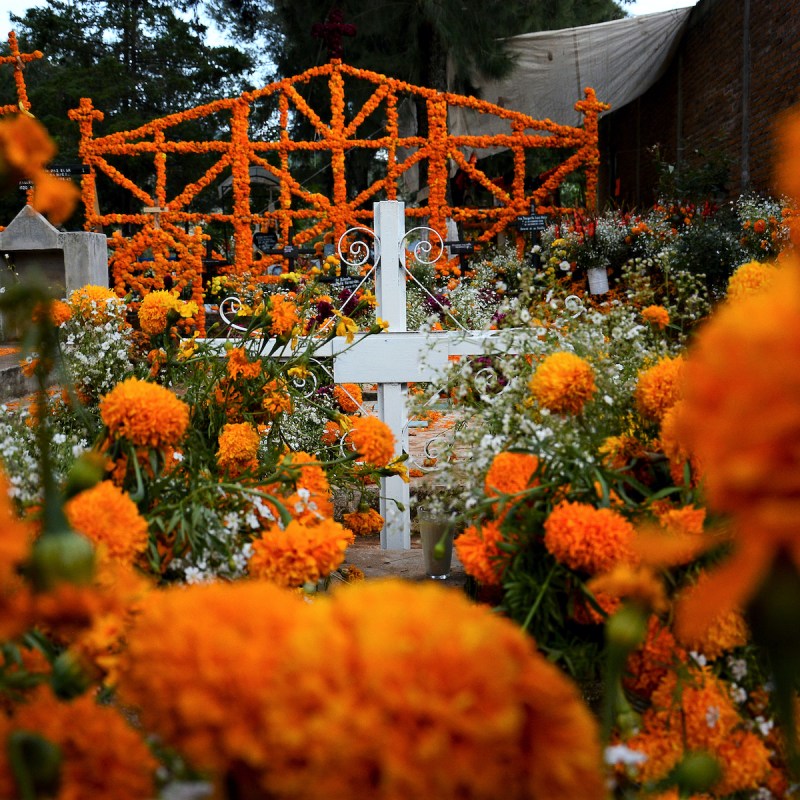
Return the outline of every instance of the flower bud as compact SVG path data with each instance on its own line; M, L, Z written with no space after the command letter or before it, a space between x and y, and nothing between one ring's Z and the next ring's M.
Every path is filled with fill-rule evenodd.
M68 529L63 531L51 532L43 535L34 543L28 569L28 573L35 591L48 591L61 581L84 585L91 582L94 572L94 550L90 540Z
M709 754L702 752L690 752L685 755L682 761L678 764L673 773L673 777L683 797L707 792L722 776L722 770L719 763Z
M91 679L74 655L68 651L64 651L53 661L51 684L55 695L62 700L70 700L83 694L91 684Z
M628 651L632 650L644 640L647 629L646 618L641 609L631 605L626 605L606 621L606 638L609 646L618 648Z

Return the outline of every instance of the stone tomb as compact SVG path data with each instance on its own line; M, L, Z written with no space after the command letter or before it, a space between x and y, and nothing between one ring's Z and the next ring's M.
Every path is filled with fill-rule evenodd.
M26 205L0 235L0 252L7 267L11 267L21 279L37 272L43 275L46 283L62 297L88 284L108 286L108 252L106 235L97 233L60 231L30 206ZM13 332L4 330L0 318L0 340L13 338Z

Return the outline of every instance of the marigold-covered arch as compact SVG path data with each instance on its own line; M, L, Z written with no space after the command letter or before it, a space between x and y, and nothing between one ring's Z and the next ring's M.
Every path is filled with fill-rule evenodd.
M408 217L427 218L428 224L444 234L447 219L484 225L478 241L488 241L534 207L541 213L562 213L573 209L545 205L547 199L571 172L585 170L587 206L594 207L598 168L597 123L599 113L607 108L588 87L576 107L584 116L583 127L559 125L469 97L419 87L370 71L357 69L335 61L231 99L221 100L155 120L134 130L95 137L92 125L103 117L86 97L69 116L81 125L80 155L92 171L82 179L87 229L126 223L147 227L155 224L154 209L163 224L184 227L214 220L232 226L235 252L235 271L242 272L252 267L252 231L277 226L284 245L309 243L332 229L337 237L348 228L371 219L373 201L398 198L404 173L426 161L429 193L424 205L406 208ZM508 133L491 136L453 135L448 130L448 108L462 106L508 121ZM345 170L345 154L354 147L382 151L386 171L357 193L349 191ZM452 161L494 197L493 208L454 207L448 204L447 184ZM303 154L321 154L330 160L333 180L331 197L305 189L293 174L292 161ZM572 154L532 193L525 195L525 152L531 148L569 149ZM144 207L140 214L100 213L96 204L95 178L101 172L131 193ZM497 185L464 153L485 148L508 148L514 160L513 185L505 188ZM213 154L215 162L179 191L168 197L167 174L169 162L184 154ZM275 175L280 187L278 208L255 212L250 203L250 166L266 167ZM278 100L279 136L274 142L251 139L249 116L267 98ZM198 213L191 210L192 201L203 192L212 191L225 178L230 178L233 200L231 213ZM219 114L220 128L231 130L229 140L189 141L180 138L181 123ZM399 119L398 106L405 98L423 99L427 109L427 137L403 134ZM110 156L153 157L154 171L153 189L137 185L108 160ZM371 94L361 107L355 110L345 100L345 82L355 80L374 84ZM313 140L298 141L290 138L291 115L303 115L316 132ZM324 81L325 109L312 107L303 94L310 83ZM380 120L381 135L372 138L365 130L365 122Z

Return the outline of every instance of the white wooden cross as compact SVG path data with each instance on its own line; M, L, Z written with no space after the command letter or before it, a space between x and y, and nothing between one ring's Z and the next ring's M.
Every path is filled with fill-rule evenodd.
M377 415L391 430L395 439L395 456L408 452L407 383L433 383L440 379L452 356L496 354L534 352L525 348L525 341L531 330L511 339L497 331L448 331L421 333L408 331L406 314L405 225L404 203L397 201L381 201L374 205L377 316L388 322L388 331L365 336L348 345L342 337L336 337L324 346L315 349L314 358L333 357L333 379L337 383L376 383L378 396ZM382 549L410 549L410 486L399 476L381 477L380 496L380 512L385 521L380 540ZM290 357L288 344L279 358ZM266 352L273 350L268 341ZM304 347L302 340L295 347Z

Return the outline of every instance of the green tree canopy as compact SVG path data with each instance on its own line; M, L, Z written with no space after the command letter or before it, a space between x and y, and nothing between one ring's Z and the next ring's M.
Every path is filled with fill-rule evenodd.
M67 118L68 111L78 106L81 97L89 97L106 118L96 127L100 134L135 128L158 117L222 97L234 96L248 87L249 75L254 66L251 56L233 45L215 46L208 44L208 28L200 19L201 7L196 0L48 0L45 7L28 9L23 17L11 16L22 52L42 50L44 57L27 65L25 78L34 115L47 127L59 147L59 163L78 161L79 132L77 124ZM104 204L126 213L130 198L109 184L99 188ZM15 102L15 88L10 66L0 76L0 103ZM182 135L213 139L215 133L208 119L188 125ZM135 175L136 166L126 172Z

